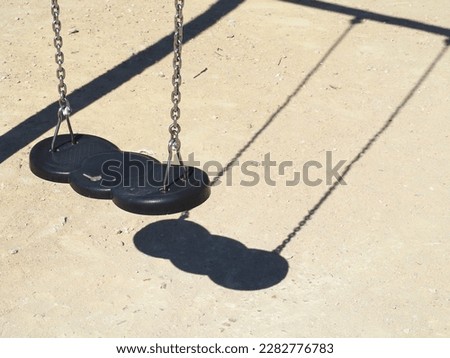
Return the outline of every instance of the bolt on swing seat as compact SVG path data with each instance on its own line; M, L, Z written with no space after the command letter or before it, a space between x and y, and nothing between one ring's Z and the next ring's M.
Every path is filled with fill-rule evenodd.
M135 167L138 171L137 180L141 181L148 177L147 171L155 164L159 162L155 159L146 155L138 153L117 151L107 152L85 158L77 170L71 172L69 176L69 182L74 191L81 195L92 198L99 199L112 199L112 188L122 185L122 180L124 181L123 185L130 185L126 183Z
M84 134L74 134L70 122L71 107L66 97L67 91L67 87L64 81L66 72L63 66L64 60L64 56L62 50L61 23L59 19L60 9L57 0L52 0L51 8L53 19L52 26L55 34L54 43L56 50L55 60L58 66L57 70L59 101L58 120L53 137L47 138L37 143L32 149L29 157L30 161L29 163L31 171L37 176L43 179L56 182L68 183L70 174L74 171L79 168L84 159L93 155L104 152L112 152L120 150L114 144L106 140L96 136ZM58 135L61 124L65 120L67 123L70 134L64 135Z

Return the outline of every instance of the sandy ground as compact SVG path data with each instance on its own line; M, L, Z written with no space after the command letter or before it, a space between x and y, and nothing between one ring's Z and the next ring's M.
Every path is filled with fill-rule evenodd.
M450 35L449 0L419 1L357 0L315 1L248 0L188 1L185 7L186 41L183 52L182 144L185 158L191 152L202 164L213 159L224 166L232 160L262 162L267 152L275 162L292 161L294 166L283 173L271 167L272 186L263 180L251 187L240 185L247 177L237 166L224 174L229 182L213 187L210 199L183 220L177 215L150 217L130 214L117 208L112 202L89 199L76 195L68 185L43 181L30 172L27 159L32 145L51 135L55 120L56 82L49 2L1 0L0 83L0 336L5 337L450 337L450 317L450 168L448 164L450 124L450 55L445 41ZM84 1L61 1L65 60L71 102L75 112L71 120L77 132L99 135L130 151L145 151L165 161L170 119L172 1ZM323 179L321 185L285 185L311 159L325 166L311 169L311 177ZM342 160L345 185L326 184L326 152L332 153L333 166ZM264 167L254 169L262 176Z

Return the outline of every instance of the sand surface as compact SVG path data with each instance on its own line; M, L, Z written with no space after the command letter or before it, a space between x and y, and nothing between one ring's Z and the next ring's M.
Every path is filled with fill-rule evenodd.
M152 217L123 212L111 202L80 197L66 184L47 182L30 173L28 157L33 145L54 133L57 93L49 1L0 0L0 229L0 337L450 337L450 317L450 95L450 56L447 42L450 37L449 0L420 1L356 0L315 1L289 0L187 0L185 7L185 44L183 48L181 141L184 158L193 152L201 167L212 160L224 167L234 159L240 162L224 173L209 200L181 220L179 214ZM143 152L166 161L172 72L171 37L174 13L172 0L86 1L60 1L67 84L73 109L72 123L77 133L89 133L108 139L124 150ZM309 168L310 179L322 179L314 186L302 180L294 185L286 185L311 160L324 166ZM340 185L326 175L327 157L345 175ZM240 165L251 163L260 180L256 185L241 185L250 179ZM264 161L268 154L274 163L268 180L264 180ZM217 170L212 164L207 171L213 179ZM283 160L293 163L281 170Z

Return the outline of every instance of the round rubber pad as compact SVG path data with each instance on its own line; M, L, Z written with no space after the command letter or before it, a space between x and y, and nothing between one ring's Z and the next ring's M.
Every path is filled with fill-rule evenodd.
M122 209L136 214L153 215L162 215L180 212L192 209L206 201L210 195L209 179L207 174L198 168L190 167L186 167L187 171L185 176L183 175L184 171L182 166L171 166L169 170L169 186L166 192L161 191L163 184L163 180L167 164L156 164L148 171L148 175L145 181L131 180L128 185L117 186L112 189L113 201L116 205Z
M140 180L137 178L143 178L147 177L146 168L152 168L154 163L159 163L157 160L149 156L135 153L113 151L99 154L86 158L82 163L79 169L72 172L69 177L70 185L77 193L91 198L102 199L112 199L112 188L121 185L121 181L125 179L125 174L134 175L133 180Z
M86 158L102 152L110 152L118 149L114 144L102 138L90 135L80 134L75 135L75 144L71 143L70 134L57 136L55 144L56 151L51 151L51 147L52 137L47 138L37 143L32 149L30 153L30 169L35 175L43 179L55 182L68 183L70 173L78 169L81 165L82 161Z

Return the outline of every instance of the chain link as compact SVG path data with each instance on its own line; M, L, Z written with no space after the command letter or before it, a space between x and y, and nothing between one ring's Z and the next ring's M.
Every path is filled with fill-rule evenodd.
M63 66L64 60L64 55L62 51L63 41L61 34L61 23L59 19L60 12L60 8L57 0L52 0L51 9L52 16L53 18L52 27L55 35L53 43L56 50L55 61L58 66L56 71L56 75L59 81L58 86L59 99L59 103L61 108L69 107L67 97L67 86L64 81L66 76L65 70ZM67 110L64 111L67 112Z
M57 87L59 95L59 100L58 121L52 143L51 151L55 151L55 141L62 121L66 119L68 126L72 143L75 143L74 137L69 118L71 113L71 109L70 104L67 98L67 84L64 82L66 74L65 68L63 67L64 59L64 55L62 51L63 41L61 34L61 22L59 18L60 12L60 8L57 0L51 0L52 27L55 36L53 42L56 50L55 61L58 66L56 72L56 76L59 82Z

